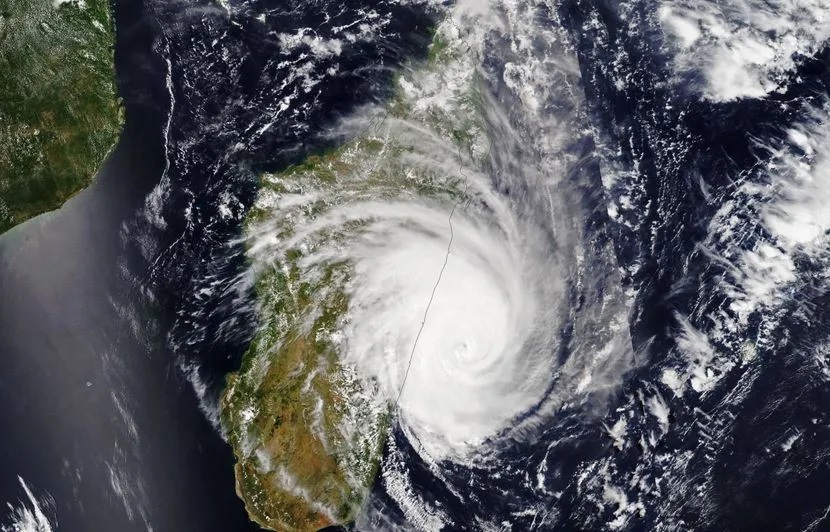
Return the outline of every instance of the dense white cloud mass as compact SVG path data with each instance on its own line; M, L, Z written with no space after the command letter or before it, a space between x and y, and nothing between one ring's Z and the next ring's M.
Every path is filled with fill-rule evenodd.
M796 261L799 256L815 258L826 255L828 232L830 228L830 211L826 208L830 200L830 138L827 127L829 121L827 108L809 107L804 119L788 129L780 141L760 147L769 154L761 171L761 181L747 181L734 192L732 200L724 203L710 224L710 242L731 252L725 259L731 265L734 278L728 290L731 300L730 307L743 327L751 314L764 306L777 303L797 277ZM765 230L762 234L751 240L746 237L755 229L745 227L747 218Z
M0 525L0 531L5 532L53 532L57 525L55 515L55 502L51 495L47 494L40 498L35 496L32 490L22 477L17 478L26 496L26 500L19 500L17 505L7 504L10 514L5 524Z
M354 276L347 289L351 302L348 320L343 329L345 358L379 381L389 401L398 401L402 418L428 452L461 454L506 427L512 418L530 408L541 399L552 375L551 357L555 347L555 309L561 303L562 287L556 276L540 275L557 271L556 257L531 246L534 240L531 227L519 231L510 217L500 226L477 220L459 206L449 219L447 206L414 201L389 203L361 202L337 209L314 224L315 231L337 228L359 220L368 221L359 233L332 252L327 247L308 257L306 267L346 259L354 263Z
M761 97L786 86L788 77L800 62L820 50L830 38L830 3L820 0L732 0L725 2L706 0L682 0L678 2L661 2L658 12L658 17L669 44L673 49L676 66L681 72L697 72L704 80L703 94L708 98L717 101L725 101L749 97Z
M346 270L341 285L349 300L348 310L331 333L343 359L369 382L365 390L378 389L418 451L429 458L464 460L481 453L489 440L526 437L561 405L616 386L633 359L625 321L627 312L610 250L600 248L600 258L583 243L585 215L568 174L580 158L566 151L578 128L580 97L568 90L579 72L554 31L537 26L522 6L463 4L436 30L445 48L435 62L412 69L398 80L396 100L405 111L389 115L385 109L368 109L344 121L338 134L365 140L345 147L334 156L341 170L333 180L275 175L258 200L258 207L271 213L249 229L249 253L256 269L282 267L293 250L300 250L299 268L303 279L322 280L333 265ZM486 41L501 34L513 39L501 70L487 73L480 63ZM573 295L597 286L604 292L587 294L585 307L574 308ZM491 90L498 85L509 91L510 106ZM576 341L563 340L563 330L575 330ZM545 38L534 45L528 39L540 32Z

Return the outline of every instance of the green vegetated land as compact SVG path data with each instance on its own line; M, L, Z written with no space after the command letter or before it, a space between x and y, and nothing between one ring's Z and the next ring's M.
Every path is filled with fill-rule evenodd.
M260 304L261 328L246 354L240 371L230 376L222 404L222 421L238 460L236 467L237 490L253 520L269 529L291 531L314 530L353 519L375 477L388 421L387 410L372 409L365 385L340 361L338 350L331 336L348 307L348 295L341 289L349 275L344 264L331 265L320 279L304 280L297 263L302 253L294 250L280 263L260 274L254 291ZM323 155L315 155L279 175L263 176L263 189L278 193L291 184L332 183L362 168L354 159L376 160L378 145L363 139ZM254 224L268 216L268 210L254 208L249 214L248 222ZM287 226L275 230L287 235L292 230ZM357 426L360 432L350 432L349 427Z
M70 197L88 185L117 140L123 120L121 102L116 93L113 50L114 32L108 0L0 0L0 234L34 216L57 208Z

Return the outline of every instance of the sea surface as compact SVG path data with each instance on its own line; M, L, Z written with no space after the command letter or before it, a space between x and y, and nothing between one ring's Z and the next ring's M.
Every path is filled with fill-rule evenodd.
M254 199L258 171L282 167L332 143L319 135L338 116L387 92L396 65L413 54L425 55L430 21L425 12L386 1L371 9L360 5L292 8L288 5L256 6L269 13L268 25L290 31L313 25L320 28L369 20L366 35L336 57L337 70L312 83L310 76L327 72L326 57L308 57L304 78L281 58L280 41L272 38L256 13L239 9L233 18L221 3L131 1L115 1L117 82L127 112L121 139L91 185L56 211L31 220L0 237L0 419L7 430L0 451L0 500L9 504L0 526L69 531L132 530L221 532L255 530L234 490L233 457L218 428L216 403L227 372L236 369L254 325L245 311L248 294L229 294L220 288L245 266L243 255L227 243L239 232L245 209ZM290 120L273 113L282 101L292 103ZM302 62L303 52L286 48L285 53ZM318 83L318 91L303 90Z
M0 237L0 405L0 421L4 428L0 456L0 500L10 505L0 516L2 527L41 526L35 530L88 531L217 531L254 530L234 492L232 453L201 412L196 396L173 364L159 328L163 312L135 304L143 264L133 264L124 248L123 228L159 180L164 169L164 126L171 106L165 83L166 67L158 52L160 27L139 0L115 2L117 79L126 108L126 123L121 139L91 186L70 200L63 208L27 222Z
M560 177L542 164L555 160L533 143L570 139L577 164L566 176L588 184L575 204L591 214L580 227L590 245L614 250L615 276L589 287L599 294L620 290L632 305L626 319L632 369L614 376L600 405L589 412L565 406L539 424L533 438L490 449L490 463L424 463L396 429L383 458L409 481L401 490L381 478L369 499L364 524L412 522L437 515L449 528L510 522L518 529L733 530L818 530L827 526L830 441L830 338L825 325L830 309L830 229L828 176L830 107L830 30L822 1L802 0L802 11L757 0L736 0L728 11L703 0L563 1L493 5L479 68L517 138L517 166ZM63 531L129 530L216 531L254 530L234 492L232 455L219 432L217 403L226 373L237 367L255 327L251 296L239 287L247 267L240 231L262 172L278 170L341 141L328 128L369 104L383 104L406 61L426 56L434 21L455 4L379 0L373 2L123 0L116 2L116 67L128 117L121 140L92 186L62 207L0 237L0 419L5 430L0 452L0 500L10 504L2 525L36 522ZM522 186L497 188L499 195L521 197ZM732 53L763 48L775 44L764 57ZM555 85L546 76L561 67L568 73ZM458 5L476 13L484 4L462 0ZM581 127L557 118L573 110ZM563 325L563 338L579 330Z

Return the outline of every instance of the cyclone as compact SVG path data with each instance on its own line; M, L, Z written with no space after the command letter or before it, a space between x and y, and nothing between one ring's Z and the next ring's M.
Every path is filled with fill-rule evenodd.
M166 131L169 177L149 199L146 220L168 238L138 239L157 279L163 275L185 302L170 340L201 405L234 450L236 490L253 520L274 530L312 530L338 523L359 530L460 530L817 529L825 524L827 463L828 312L826 191L828 10L817 0L771 6L760 0L711 1L389 0L368 3L290 2L290 11L238 0L201 24L179 18L164 42L173 107Z
M346 334L349 356L383 382L391 399L398 403L402 420L420 443L435 453L446 447L461 452L495 434L515 416L533 406L543 394L552 374L551 343L540 331L553 320L551 301L556 301L562 287L540 283L534 263L551 262L550 257L528 257L517 240L466 218L463 212L452 218L450 240L438 214L419 206L394 206L407 216L402 220L389 220L398 226L381 229L379 247L359 256L354 291L356 304Z
M293 320L309 325L326 310L327 293L342 293L349 303L327 332L341 362L354 370L375 405L387 404L418 453L431 459L468 459L500 439L526 438L560 404L619 383L629 351L621 327L613 327L610 337L576 346L560 332L580 327L599 329L624 315L619 293L608 292L607 308L574 315L573 298L591 274L581 265L582 244L574 193L565 186L567 168L523 169L531 154L498 101L482 81L477 52L482 38L467 17L489 21L481 12L461 11L466 31L452 18L439 28L444 53L401 81L390 106L365 108L329 133L342 144L282 173L266 175L246 242L256 278L269 270L294 271L299 282L313 286L310 306ZM449 71L453 84L442 82Z
M461 197L453 204L413 200L384 203L363 201L337 208L302 228L285 245L292 249L326 232L342 235L338 244L320 244L302 260L301 268L310 273L344 260L353 266L345 288L351 303L340 334L343 357L379 383L385 398L400 408L400 418L420 446L437 455L461 454L495 434L513 418L539 403L552 377L555 342L548 333L556 321L557 307L562 298L562 283L543 274L557 269L556 257L543 251L541 234L534 238L533 227L522 226L503 205L494 205L487 220ZM339 231L350 225L360 225L357 231Z
M601 417L629 370L645 360L634 356L626 322L631 308L611 244L597 220L606 215L595 193L601 183L586 157L591 148L581 96L569 89L580 74L561 36L551 25L538 25L527 7L497 4L473 9L462 3L437 26L428 57L413 60L396 80L387 98L352 111L319 136L323 148L283 170L261 174L257 199L248 213L242 240L250 267L244 276L257 301L258 330L238 374L230 378L223 400L223 419L240 464L237 476L244 500L266 500L254 515L269 526L303 529L370 516L365 506L376 478L408 520L427 530L447 521L440 510L416 494L413 460L427 466L436 483L457 494L455 466L486 477L503 470L499 456L518 446L534 445L553 424ZM500 47L506 55L493 57L491 46L505 35L516 36L515 45Z

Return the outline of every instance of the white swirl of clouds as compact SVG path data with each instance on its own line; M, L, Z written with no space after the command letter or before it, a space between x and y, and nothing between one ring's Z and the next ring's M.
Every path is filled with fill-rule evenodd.
M545 106L554 89L565 95L577 70L561 54L553 34L541 60L522 55L536 53L533 47L519 46L504 83L512 91L533 80L535 91L525 86L517 100L525 107L507 110L481 81L480 59L486 33L501 21L466 9L438 27L448 49L439 61L399 78L397 97L402 113L371 110L345 121L345 137L355 139L315 163L336 170L268 175L255 207L261 213L247 230L248 253L255 271L299 269L299 278L314 285L335 269L340 272L327 282L347 296L348 309L329 333L341 359L367 382L365 391L396 410L398 422L417 451L427 458L464 461L484 450L489 442L528 437L565 403L579 403L591 394L614 388L632 362L624 304L611 252L593 243L585 245L585 223L578 196L565 179L573 163L565 149L577 130L577 105ZM509 19L524 35L527 18L511 11ZM300 320L311 323L321 311L320 305ZM519 133L512 121L530 112ZM574 293L583 293L585 302L574 307ZM572 329L574 339L562 342L565 329ZM535 123L543 130L534 133L528 128ZM545 115L561 108L561 116Z
M378 381L388 400L398 404L402 421L418 442L433 454L462 453L500 431L511 419L538 403L551 379L555 306L561 299L562 284L539 274L544 271L556 271L555 257L530 248L533 238L519 232L509 218L505 227L481 221L458 207L449 219L452 206L413 201L388 203L359 203L336 210L322 222L340 226L356 220L370 220L362 230L333 253L328 248L306 259L311 263L348 259L354 263L354 274L346 289L351 301L348 319L343 330L344 357Z
M445 172L457 190L441 197L417 196L406 188L382 201L369 191L348 190L349 200L342 191L282 194L273 212L283 212L282 220L292 219L294 230L289 238L274 240L273 218L259 230L250 247L260 264L285 256L289 250L304 250L299 264L303 278L319 278L331 265L348 264L348 276L342 287L349 300L349 309L335 335L342 359L378 384L386 402L398 406L402 424L416 445L432 456L463 456L540 402L552 379L558 309L562 302L563 282L554 274L562 268L544 232L531 220L520 220L504 199L490 192L486 178L470 169L462 173L440 155L440 147L422 139L420 149L432 153L429 161L423 154L412 154L412 166ZM301 210L290 207L321 201L334 206L321 214L302 218Z

